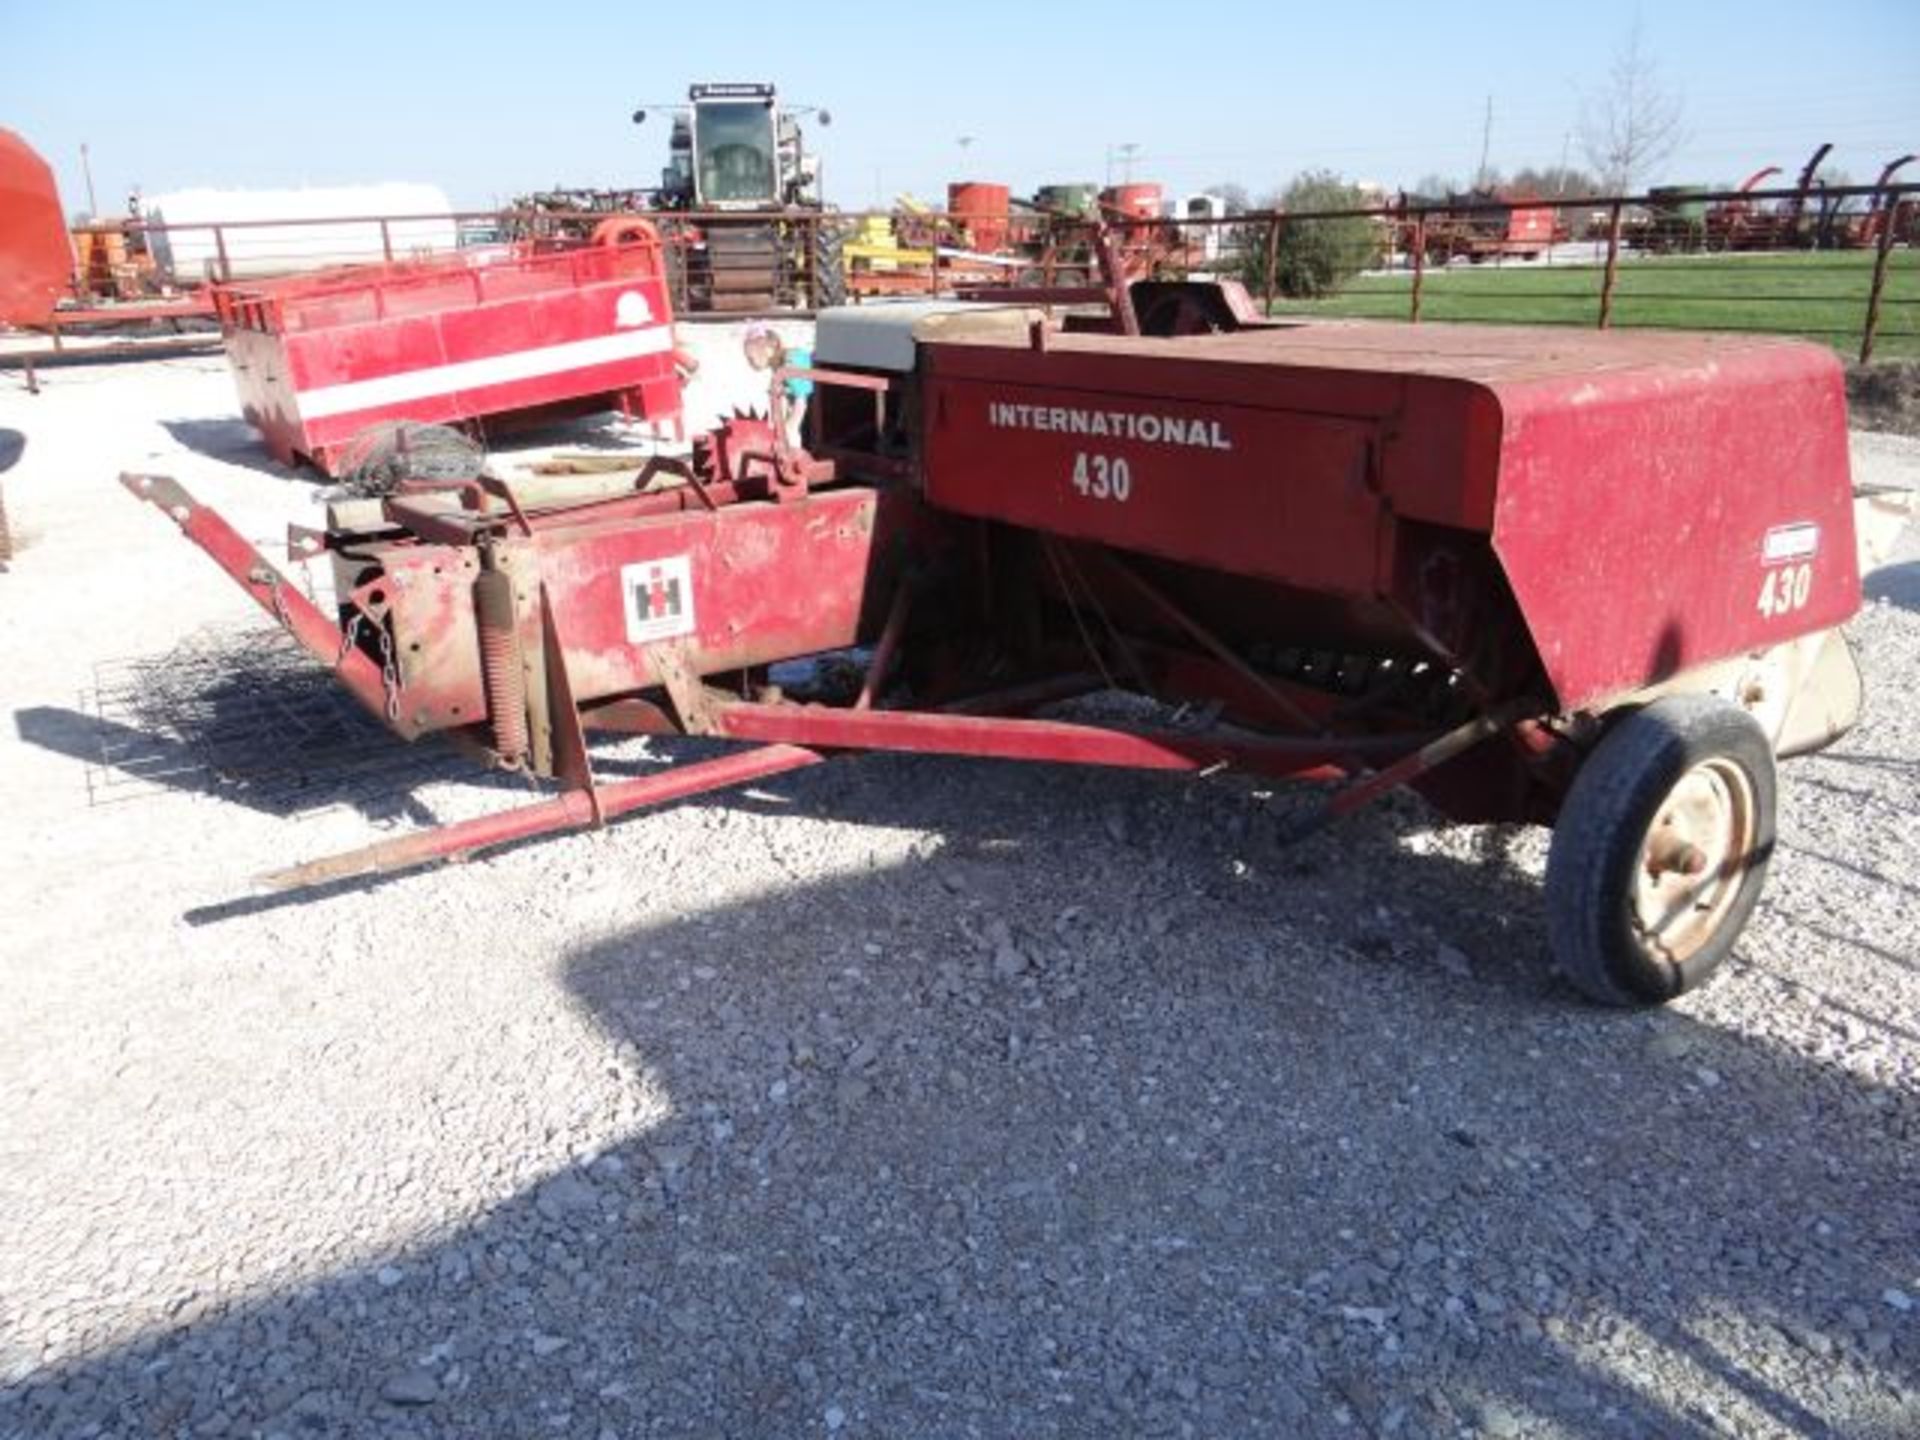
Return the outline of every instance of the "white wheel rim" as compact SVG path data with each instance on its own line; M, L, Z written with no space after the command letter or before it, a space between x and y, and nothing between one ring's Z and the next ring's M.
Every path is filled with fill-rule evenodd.
M1643 944L1652 952L1676 963L1684 963L1708 944L1718 932L1742 890L1753 857L1757 807L1751 781L1740 765L1718 756L1699 763L1683 774L1658 806L1641 845L1633 880L1633 922Z

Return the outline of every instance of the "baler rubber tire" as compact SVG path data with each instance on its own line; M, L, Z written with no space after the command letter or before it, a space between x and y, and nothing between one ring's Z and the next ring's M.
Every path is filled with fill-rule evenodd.
M1726 959L1756 905L1764 882L1775 838L1776 782L1772 748L1757 722L1742 709L1714 696L1683 695L1664 698L1617 719L1579 769L1553 831L1545 880L1548 936L1553 959L1569 983L1595 1001L1623 1007L1661 1004L1701 985ZM1752 834L1733 898L1706 941L1683 959L1661 954L1643 942L1634 922L1635 867L1642 862L1649 829L1681 778L1709 760L1736 766L1750 788Z

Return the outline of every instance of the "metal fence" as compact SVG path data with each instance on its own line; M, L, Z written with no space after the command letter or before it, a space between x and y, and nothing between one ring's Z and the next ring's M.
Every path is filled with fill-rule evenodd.
M1857 357L1920 356L1920 185L1735 191L1667 190L1626 197L1400 204L1350 210L1153 219L1106 217L1128 275L1221 275L1244 279L1272 313L1308 313L1428 322L1467 321L1755 331L1811 336ZM1017 208L1005 215L875 211L753 215L647 214L669 247L677 303L723 309L812 309L826 302L1013 285L1098 283L1086 219ZM610 216L605 212L510 210L292 221L254 220L173 226L135 222L76 231L77 293L94 299L166 301L217 280L247 279L324 266L413 260L497 242L576 244ZM765 256L728 256L702 239L711 228L758 224L774 237L778 258L765 291L727 279L728 268L761 267ZM1294 253L1317 250L1336 257L1324 284ZM723 295L748 296L759 305L714 304Z
M1424 321L1470 321L1764 332L1818 338L1864 362L1876 356L1920 356L1920 185L1813 190L1687 191L1592 199L1398 206L1256 217L1241 238L1242 272L1256 275L1270 310ZM1285 266L1274 263L1289 239L1317 228L1370 229L1374 240L1360 265L1329 294L1287 295ZM1245 263L1254 245L1261 246L1261 260Z

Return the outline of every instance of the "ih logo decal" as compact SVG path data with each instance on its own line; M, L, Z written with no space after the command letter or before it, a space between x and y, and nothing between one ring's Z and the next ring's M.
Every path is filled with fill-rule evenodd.
M695 627L690 558L683 555L625 565L620 572L628 641L639 644L693 633Z
M620 294L617 300L614 321L616 328L623 329L639 328L652 324L654 317L645 293L634 290L628 290Z

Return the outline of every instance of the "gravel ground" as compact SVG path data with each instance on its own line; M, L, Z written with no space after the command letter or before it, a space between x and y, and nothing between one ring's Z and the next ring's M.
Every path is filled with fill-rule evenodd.
M1833 752L1789 765L1771 890L1729 971L1702 993L1653 1015L1598 1012L1541 972L1540 833L1437 826L1416 801L1393 801L1293 851L1272 837L1302 796L1239 782L864 758L473 864L280 905L249 899L248 873L360 841L386 813L458 814L499 794L420 770L388 810L342 802L309 814L188 782L121 804L89 804L87 759L104 735L76 698L106 658L158 654L198 627L247 623L232 587L113 480L128 465L171 470L262 537L311 514L311 487L259 461L214 358L51 371L37 399L0 374L0 423L29 437L5 490L22 551L0 583L0 792L8 797L0 869L0 1436L1503 1436L1912 1435L1920 1432L1920 714L1920 561L1911 539L1853 628L1873 689L1867 721ZM1882 479L1920 480L1920 441L1860 436L1856 463Z
M1920 435L1920 361L1891 360L1847 367L1847 388L1854 424L1874 430L1895 432L1911 436Z

